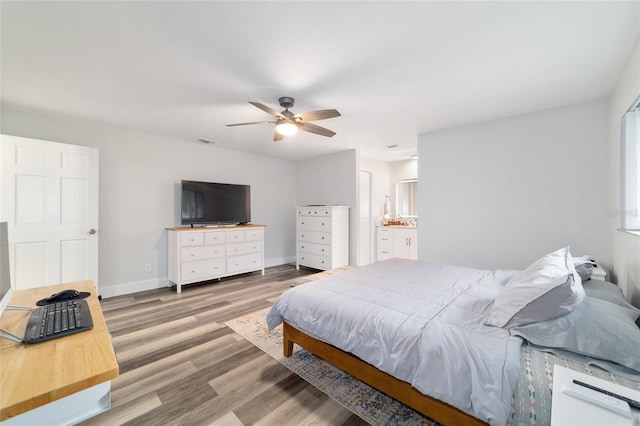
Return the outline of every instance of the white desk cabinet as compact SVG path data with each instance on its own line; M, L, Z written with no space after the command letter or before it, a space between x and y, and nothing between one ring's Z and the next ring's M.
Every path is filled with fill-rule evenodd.
M349 206L298 206L296 210L297 261L296 266L298 270L300 265L322 270L327 270L348 265L349 261Z
M376 240L377 246L377 260L380 261L392 258L404 258L417 260L417 228L408 227L386 226L379 226L377 229L377 236Z
M233 275L261 270L264 276L264 225L247 225L243 226L216 228L169 228L168 260L169 264L168 270L169 280L178 286L176 291L180 294L182 285L214 279Z
M632 419L594 404L567 394L562 391L575 379L631 399L640 400L640 392L636 390L573 370L559 365L554 365L551 421L551 426L630 426L634 424ZM633 410L634 417L640 415L639 411Z

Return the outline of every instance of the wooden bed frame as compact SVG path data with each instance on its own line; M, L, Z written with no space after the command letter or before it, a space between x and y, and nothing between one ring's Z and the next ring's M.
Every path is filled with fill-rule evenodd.
M338 368L343 370L376 389L399 401L430 418L445 425L487 425L487 423L437 399L425 395L419 392L408 383L395 378L352 355L312 337L283 322L283 341L284 357L292 356L294 342L302 347Z

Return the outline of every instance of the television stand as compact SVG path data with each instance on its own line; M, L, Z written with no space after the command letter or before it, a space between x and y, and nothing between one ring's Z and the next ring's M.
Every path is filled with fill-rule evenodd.
M190 228L192 227L168 228L168 275L171 282L176 285L177 292L181 293L182 285L218 279L223 277L258 271L265 273L264 264L264 225L227 225L208 227Z

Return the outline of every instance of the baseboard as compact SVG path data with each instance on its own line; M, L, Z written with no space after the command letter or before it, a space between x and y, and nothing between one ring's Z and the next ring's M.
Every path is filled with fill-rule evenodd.
M296 261L296 257L294 256L288 256L290 257L285 257L273 259L266 259L265 262L265 267L270 267L283 265L293 263L297 262Z
M99 293L103 298L107 298L130 294L150 290L169 287L172 286L167 276L148 280L132 282L108 286L100 286ZM265 267L269 267L278 266L286 264L295 263L297 257L294 256L265 260Z
M99 293L103 298L107 298L135 293L143 291L169 287L170 283L167 277L161 277L148 280L132 282L108 286L99 286Z

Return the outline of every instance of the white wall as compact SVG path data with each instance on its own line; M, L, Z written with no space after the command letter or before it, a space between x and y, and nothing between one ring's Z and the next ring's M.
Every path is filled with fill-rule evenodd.
M97 147L100 151L100 187L99 206L100 226L99 281L102 295L108 297L167 285L167 233L165 228L179 225L179 184L181 179L246 184L250 184L252 193L252 222L267 225L265 232L265 264L269 266L295 261L295 238L296 166L294 162L234 151L190 141L182 141L46 116L3 108L2 113L2 133L19 136ZM144 273L144 265L150 263L154 267L151 273Z
M351 265L357 265L357 254L358 228L357 223L359 216L358 204L359 196L359 156L355 149L297 162L297 205L319 204L324 205L339 205L350 206L349 220L350 234L350 252L349 261ZM290 209L294 214L294 208Z
M597 100L555 109L536 112L484 123L419 135L418 149L419 157L418 173L419 177L418 202L420 219L419 234L419 259L486 269L512 268L521 269L548 252L569 244L574 255L590 254L608 267L609 254L607 205L608 151L608 100Z
M627 296L636 306L640 306L640 236L618 230L620 223L620 216L614 212L619 212L620 206L620 120L622 116L640 94L640 37L636 43L627 61L626 65L610 98L609 133L609 202L607 210L610 218L611 264L610 272L613 278L623 290Z

